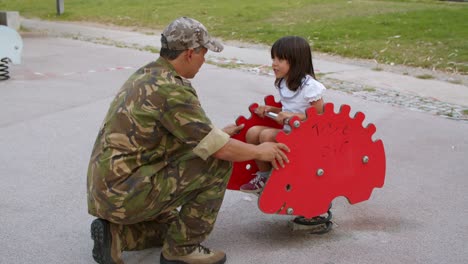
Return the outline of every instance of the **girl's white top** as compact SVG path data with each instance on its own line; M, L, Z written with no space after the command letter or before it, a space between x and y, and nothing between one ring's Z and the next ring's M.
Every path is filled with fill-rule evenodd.
M306 75L303 79L300 87L296 91L292 91L288 88L285 80L281 80L279 87L280 101L282 104L282 112L305 113L306 109L310 107L310 103L318 100L322 98L322 94L326 89L324 85L317 81L310 75Z

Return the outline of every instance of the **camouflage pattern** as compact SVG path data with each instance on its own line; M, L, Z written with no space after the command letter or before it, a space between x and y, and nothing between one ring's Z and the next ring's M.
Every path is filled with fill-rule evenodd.
M198 21L194 19L186 17L180 17L172 22L162 33L161 42L163 48L167 48L171 50L185 50L191 48L197 48L202 46L214 52L221 52L223 49L223 45L219 41L215 40L209 35L207 30L205 26Z
M123 86L111 104L94 145L88 170L87 186L88 190L88 210L91 215L111 221L113 257L118 264L121 250L136 250L163 245L163 250L172 255L184 255L189 253L211 232L223 199L228 179L233 165L229 162L210 158L203 160L191 151L214 127L201 107L196 93L189 81L178 75L165 59L160 58L137 70ZM180 212L176 210L180 206Z

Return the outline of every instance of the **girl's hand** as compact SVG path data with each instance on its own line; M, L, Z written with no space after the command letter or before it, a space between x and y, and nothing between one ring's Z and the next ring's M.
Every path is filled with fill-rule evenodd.
M288 118L289 119L296 115L295 114L290 112L279 112L276 120L279 124L285 124L285 122Z
M265 117L267 112L278 113L281 111L281 108L276 107L267 105L262 105L257 107L254 112L256 114L260 117L264 118Z
M266 113L270 111L271 107L266 105L260 105L262 106L258 106L255 110L254 113L258 115L260 117L264 118Z

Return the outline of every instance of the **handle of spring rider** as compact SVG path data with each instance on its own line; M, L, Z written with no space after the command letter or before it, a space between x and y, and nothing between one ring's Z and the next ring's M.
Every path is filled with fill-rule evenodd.
M276 120L278 116L278 114L273 112L267 112L265 115L270 118L274 120ZM289 133L291 131L291 127L287 124L285 124L283 130L287 133Z

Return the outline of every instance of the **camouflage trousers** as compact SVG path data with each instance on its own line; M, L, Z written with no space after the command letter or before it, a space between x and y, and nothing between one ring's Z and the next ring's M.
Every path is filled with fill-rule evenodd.
M147 216L148 220L130 224L109 223L112 236L112 257L116 263L121 263L121 251L130 251L163 246L162 251L171 255L185 255L190 253L194 250L196 245L205 240L212 230L222 203L233 165L229 162L216 159L210 157L206 162L199 158L182 161L176 165L168 166L157 174L153 180L154 188L168 199L161 199L161 194L157 203L138 214L128 215L125 221L132 222L132 218L140 220ZM177 188L168 193L164 188L164 181L177 181Z

